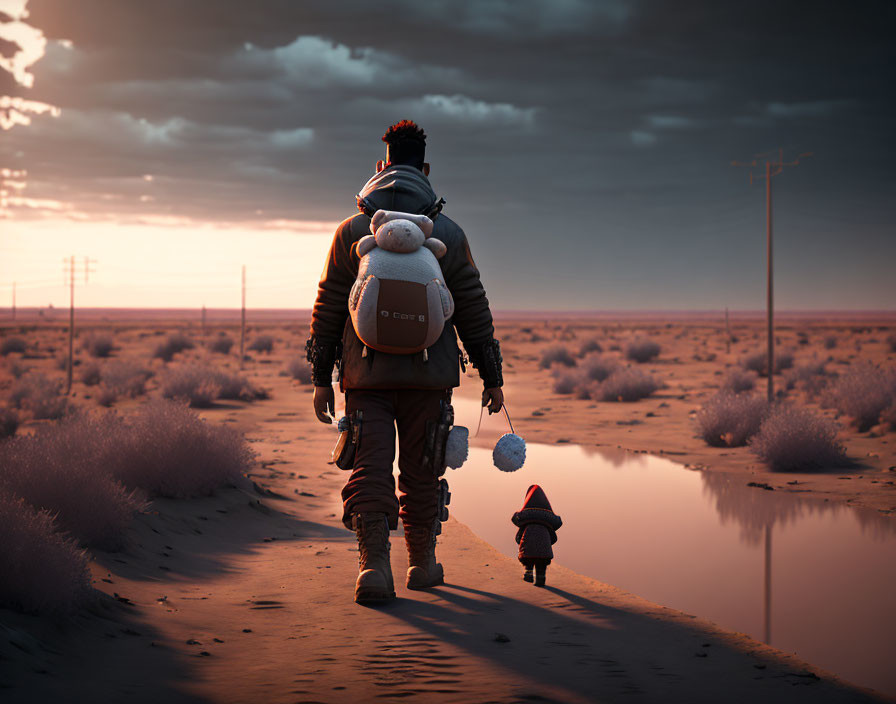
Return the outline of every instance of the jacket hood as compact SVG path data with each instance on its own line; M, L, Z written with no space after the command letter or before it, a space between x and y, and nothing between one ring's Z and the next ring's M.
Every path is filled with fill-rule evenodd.
M531 485L528 490L523 505L523 510L531 508L545 509L552 512L552 508L544 492L539 485Z
M369 216L373 215L376 210L391 210L424 215L434 218L441 209L444 200L437 197L427 178L419 169L404 165L395 165L386 168L372 176L363 187L356 198L359 210Z

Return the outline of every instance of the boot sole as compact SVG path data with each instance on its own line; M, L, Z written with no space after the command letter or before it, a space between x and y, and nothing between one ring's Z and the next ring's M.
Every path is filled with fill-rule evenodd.
M383 603L395 599L395 592L388 592L364 590L365 591L356 592L355 597L355 602L360 604Z

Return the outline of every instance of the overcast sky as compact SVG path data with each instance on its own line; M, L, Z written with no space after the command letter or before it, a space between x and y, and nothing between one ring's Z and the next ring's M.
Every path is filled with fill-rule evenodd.
M0 168L26 171L8 191L0 254L0 286L21 280L20 304L66 303L59 259L70 254L98 258L97 274L82 299L93 305L238 305L232 286L245 262L259 287L250 302L263 307L310 307L333 225L356 211L353 198L384 151L380 137L391 122L413 118L427 131L432 186L448 202L445 211L465 229L493 306L505 309L761 309L765 293L765 184L729 162L782 147L786 161L806 151L814 155L774 178L778 304L787 309L896 309L896 139L893 128L896 103L896 2L657 0L531 0L327 2L204 0L30 0L24 18L21 0L0 0L7 31L0 30L0 94L57 107L0 132ZM24 23L44 34L46 52L25 71L20 51L31 39L9 40Z

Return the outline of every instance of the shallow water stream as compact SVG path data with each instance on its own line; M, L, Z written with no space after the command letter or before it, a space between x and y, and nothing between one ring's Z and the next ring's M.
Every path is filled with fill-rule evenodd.
M452 494L450 513L507 555L516 556L515 529L509 517L520 508L529 484L540 484L563 521L555 548L555 561L578 572L622 588L654 602L706 618L727 629L746 633L835 673L852 682L896 696L896 522L877 513L747 486L744 481L720 473L693 471L661 457L573 445L529 444L524 468L509 474L494 468L490 449L472 447L469 461L460 469L446 471ZM496 417L486 417L476 443L491 447L507 426ZM479 407L455 398L456 422L475 431Z

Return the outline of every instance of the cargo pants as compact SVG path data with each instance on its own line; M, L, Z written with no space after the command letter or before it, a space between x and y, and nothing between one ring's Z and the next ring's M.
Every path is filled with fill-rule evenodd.
M443 389L345 389L345 412L348 417L357 410L362 410L360 439L357 443L352 473L342 491L344 509L343 522L350 529L352 513L373 512L386 512L391 529L396 530L399 516L405 526L431 526L438 513L439 501L438 488L439 480L432 468L423 465L427 421L437 422L441 412L441 401L451 402L451 388ZM398 495L396 499L393 465L395 458L395 436L396 426L398 434Z

